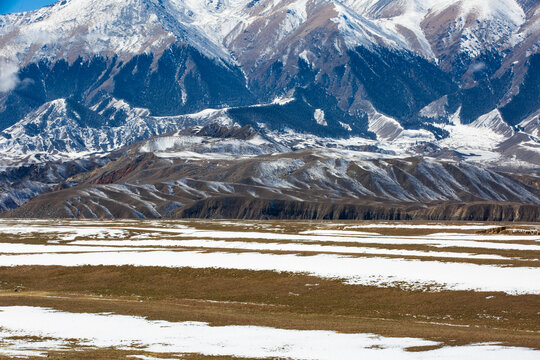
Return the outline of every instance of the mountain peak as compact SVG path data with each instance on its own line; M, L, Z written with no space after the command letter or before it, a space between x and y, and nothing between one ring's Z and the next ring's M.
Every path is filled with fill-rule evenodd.
M220 44L213 41L205 35L203 30L189 20L190 11L178 0L63 0L52 5L32 12L0 16L0 39L5 39L0 50L0 56L13 59L23 64L46 58L54 61L61 58L73 61L82 55L89 54L129 59L132 56L143 53L160 53L169 46L178 41L191 45L207 56L218 59L231 60L227 50Z

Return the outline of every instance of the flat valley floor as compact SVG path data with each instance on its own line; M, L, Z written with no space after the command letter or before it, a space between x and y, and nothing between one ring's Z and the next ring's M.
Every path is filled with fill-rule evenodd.
M0 359L22 358L79 359L462 359L539 359L540 351L540 225L528 224L425 222L347 222L188 220L184 221L146 220L85 221L75 220L1 220L0 225Z

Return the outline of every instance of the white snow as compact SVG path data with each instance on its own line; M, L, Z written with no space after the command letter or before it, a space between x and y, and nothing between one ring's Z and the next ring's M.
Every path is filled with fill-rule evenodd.
M312 256L282 255L255 253L234 253L187 251L183 252L163 251L153 251L150 256L145 252L119 252L113 253L56 254L0 255L0 266L44 265L71 266L98 265L119 266L123 265L206 268L215 268L302 273L320 277L341 279L351 284L375 286L394 286L412 289L424 289L427 285L432 290L445 289L454 290L499 291L511 294L540 294L540 268L526 267L504 267L493 265L481 265L466 263L457 263L381 258L377 257L367 258L322 254Z
M427 257L455 258L472 259L512 259L503 256L484 254L475 254L459 252L447 252L404 250L385 249L368 247L346 246L334 246L310 244L272 243L249 242L214 240L121 240L113 241L102 240L98 241L75 241L70 243L70 245L83 245L81 246L73 246L73 248L79 248L82 250L73 250L73 252L83 251L85 249L93 251L93 246L103 247L108 246L105 251L112 249L121 250L136 246L138 251L143 247L149 247L153 249L164 247L203 248L214 249L233 249L267 251L307 252L320 253L370 254L402 256ZM0 253L28 253L39 252L37 247L30 250L26 249L25 245L13 246L4 246L7 244L0 244ZM53 250L58 246L45 246L47 252L65 252ZM66 253L71 246L64 246ZM84 245L91 245L90 248Z
M143 349L150 352L185 353L198 353L208 355L232 355L240 357L284 357L296 359L333 359L337 356L345 356L375 353L400 354L406 347L438 344L431 341L409 338L386 338L371 334L341 334L329 331L301 331L252 326L211 326L207 323L195 322L180 322L152 321L139 317L105 314L73 313L60 312L45 308L27 307L1 307L0 312L1 337L28 335L58 339L66 343L68 339L76 339L81 346L109 347L124 349ZM44 350L44 345L28 342L29 349ZM5 340L4 349L10 350L9 340ZM380 346L381 350L369 350L370 346ZM19 321L22 319L31 319L31 321Z
M314 113L314 118L319 125L326 126L328 125L325 119L325 114L323 110L321 109L316 109Z
M240 155L238 156L229 154L211 153L201 153L190 151L178 151L176 152L163 152L155 153L156 156L162 158L175 158L189 160L239 160L247 158L257 156L255 155Z
M341 127L350 132L352 131L352 129L350 125L342 122L340 120L339 123L341 126Z
M147 109L133 108L120 100L113 100L100 112L122 110L127 116L126 122L119 126L102 126L97 128L93 127L80 126L76 113L68 110L67 99L57 99L46 103L28 114L18 122L3 131L10 136L10 139L4 138L0 141L1 162L6 164L35 163L47 161L78 159L93 154L101 155L113 150L129 145L136 141L181 129L194 124L204 124L208 122L226 123L227 119L221 113L216 112L204 117L199 114L184 115L175 117L152 117ZM41 129L39 134L35 134L27 128L37 127ZM153 143L152 139L147 146L149 150ZM156 142L164 142L158 138Z
M54 235L56 239L66 241L73 240L79 237L88 237L101 239L106 238L118 238L126 236L127 232L122 229L109 229L101 227L91 226L50 226L50 224L46 224L42 225L38 223L30 224L12 225L14 224L2 224L0 221L0 233L5 234L29 236L39 234L42 236L45 234L52 236Z
M414 0L385 2L374 0L343 0L343 4L365 19L363 25L359 25L357 20L349 15L346 20L340 16L335 20L340 23L340 27L346 38L349 48L362 44L368 46L372 43L377 44L377 36L382 38L385 46L401 49L408 49L434 61L437 60L429 42L424 33L421 23L426 16L436 15L453 6L457 6L458 13L453 15L456 20L448 35L452 36L453 31L463 30L464 35L460 40L461 49L474 55L484 47L499 46L513 43L512 35L525 20L525 15L519 4L514 0ZM464 29L466 21L470 17L477 19L479 23L475 23L470 27ZM356 27L360 28L354 32L348 29ZM485 32L485 25L489 26L489 31ZM346 13L341 8L338 13ZM414 37L408 36L413 33Z
M491 254L485 250L540 251L540 235L477 234L471 233L432 233L427 235L393 236L353 230L396 228L441 231L471 231L489 229L495 226L471 223L461 225L376 223L354 224L337 224L345 230L327 229L321 224L299 233L283 233L282 229L251 222L233 224L247 227L247 231L223 230L207 230L193 222L148 221L136 226L137 222L127 221L90 222L86 221L20 221L16 223L4 219L0 231L8 240L14 235L23 238L42 238L45 244L0 243L0 266L39 265L77 266L86 265L120 265L240 269L282 271L305 273L320 277L341 279L350 283L377 286L402 286L406 288L421 288L487 291L501 291L509 293L540 293L540 267L520 266L519 261L533 262L537 259L517 255ZM468 259L490 259L491 265L470 263ZM426 248L418 250L399 248L400 245L416 245ZM534 231L538 227L520 225L522 229ZM518 261L517 265L507 266L506 260ZM228 222L214 222L213 225L228 226ZM264 251L285 252L281 254L260 253ZM245 250L245 253L232 253L228 250ZM432 260L428 258L446 258L448 261ZM308 253L313 256L298 256Z
M525 19L525 15L518 3L514 0L462 0L458 1L452 0L437 0L436 4L432 5L432 12L439 12L457 3L461 12L460 17L466 19L468 14L474 14L479 20L494 19L503 19L517 26L521 25Z
M174 136L167 136L159 137L146 141L142 147L140 147L139 151L144 152L156 152L160 153L165 152L169 152L173 150L203 143L203 138L198 136L184 136L176 135Z
M390 141L393 140L403 132L403 127L394 119L384 115L377 112L373 112L373 113L369 115L369 125L368 130L373 132L377 135L377 139Z
M37 307L14 306L0 308L0 354L10 356L38 355L50 350L57 350L66 348L75 341L77 346L112 347L127 350L141 350L158 353L196 353L206 355L216 355L241 357L333 360L337 358L346 358L379 359L383 358L402 359L474 359L481 358L498 359L517 358L525 360L536 359L537 352L526 348L506 347L488 344L477 344L465 346L447 347L425 352L406 352L409 347L438 345L437 342L415 338L395 338L369 334L356 333L348 334L319 330L291 330L254 326L214 326L201 322L183 322L153 321L140 317L110 314L70 313ZM14 336L31 336L54 339L45 341L25 342L9 339Z
M500 133L491 128L486 126L486 122L493 122L496 114L487 115L479 118L476 123L466 125L462 124L459 115L461 108L452 116L452 124L444 125L440 127L451 134L446 138L441 140L437 143L442 147L446 147L457 150L462 153L472 155L477 155L476 160L479 161L483 159L488 160L498 159L499 155L494 150L499 144L508 138L504 133Z
M463 234L438 234L423 236L378 236L374 234L370 236L355 236L349 233L341 234L334 232L327 235L291 234L286 234L267 232L244 231L240 232L232 231L202 230L191 228L181 229L159 229L164 235L173 234L177 237L199 239L245 239L294 241L313 242L353 242L366 244L411 245L422 245L438 247L461 247L534 251L540 249L540 245L515 243L501 243L502 240L507 242L527 240L535 243L540 240L540 236L491 235ZM157 231L153 228L124 228L124 229ZM321 231L315 232L321 234L325 234Z
M119 251L119 247L109 246L103 246L104 244L93 244L89 242L88 244L82 244L81 246L72 244L68 245L39 245L15 243L0 243L0 254L27 254L38 253L42 254L47 253L71 253L104 252L115 252ZM145 248L122 248L122 251L145 251Z
M295 98L291 97L276 97L272 102L272 104L284 105L289 103L295 100Z
M484 230L493 229L499 227L498 225L486 225L472 224L454 225L444 224L444 225L436 223L432 224L420 224L398 223L381 223L377 222L377 223L366 224L362 225L348 225L347 228L350 229L355 228L362 229L381 228L385 229L390 228L395 229L399 228L408 229L415 229L438 230ZM327 231L325 230L314 230L309 233L317 233Z
M231 61L228 51L213 37L204 35L212 33L207 29L203 29L198 23L191 21L185 14L192 7L199 10L206 7L198 1L183 1L173 0L165 2L165 10L153 1L128 0L72 0L63 4L59 2L52 6L19 15L11 15L12 22L2 32L13 31L9 41L1 48L0 55L15 55L21 62L34 59L49 58L53 59L64 58L74 61L79 55L117 55L124 60L136 54L155 52L159 55L170 44L179 40L187 42L209 57ZM79 53L82 48L86 54ZM206 14L211 13L206 9Z

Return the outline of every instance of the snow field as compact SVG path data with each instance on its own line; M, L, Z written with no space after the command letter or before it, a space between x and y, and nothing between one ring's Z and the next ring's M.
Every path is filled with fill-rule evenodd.
M523 360L536 359L539 352L524 348L508 347L486 344L452 347L442 347L435 350L423 352L406 352L407 347L438 345L436 342L414 338L399 338L385 337L372 334L348 334L325 331L287 330L267 327L251 326L213 326L200 322L183 322L151 321L141 317L108 314L68 313L40 307L12 306L14 307L0 307L0 354L10 356L38 356L49 349L66 347L70 342L66 339L75 339L80 346L105 347L114 347L127 350L142 350L159 353L199 353L205 355L216 355L246 357L332 360L337 358L388 359L406 360L411 359L475 359L482 358L497 359L518 358ZM8 339L14 336L33 336L53 339L31 342L24 342Z

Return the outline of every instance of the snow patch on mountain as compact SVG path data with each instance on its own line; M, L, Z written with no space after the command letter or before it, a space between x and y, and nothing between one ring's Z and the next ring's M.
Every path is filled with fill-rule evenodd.
M393 140L403 132L403 128L398 121L375 111L369 116L369 131L373 132L377 135L377 139L382 140L386 140L390 141Z
M141 147L140 147L139 151L144 152L149 152L153 153L158 152L167 152L176 149L201 144L204 138L195 136L180 136L178 133L173 136L166 136L158 137L154 139L144 142L146 143Z
M521 128L527 133L537 138L540 138L540 108L538 111L528 117L519 124L520 129Z
M6 39L0 48L0 56L16 56L19 63L24 64L43 59L57 60L61 58L73 61L80 56L98 55L112 57L116 55L125 60L142 53L152 53L159 54L174 42L181 41L191 45L207 56L219 60L232 61L227 50L218 42L212 41L197 24L186 21L185 12L191 10L177 0L156 1L152 0L68 0L31 12L0 16L0 36ZM190 1L190 5L203 3Z
M207 109L196 114L165 117L151 117L148 109L131 107L124 101L112 98L99 112L100 104L96 105L90 109L96 111L95 116L101 115L112 110L121 111L125 115L125 119L121 124L93 123L87 119L67 99L59 99L46 103L20 121L0 133L0 163L6 164L27 163L37 163L45 161L65 160L84 157L93 154L105 154L144 139L197 125L202 126L209 123L232 126L233 122L226 114L226 110Z
M500 158L500 154L495 151L497 146L504 141L509 138L511 130L500 123L498 111L489 113L481 117L476 121L468 125L462 124L459 115L460 109L451 117L451 124L446 124L438 125L449 133L448 137L439 141L439 146L456 150L471 157L472 161L493 161ZM496 124L495 129L489 126Z
M340 120L339 122L340 126L346 130L350 132L352 131L352 129L350 125L342 122Z
M350 9L339 3L335 3L334 7L338 15L332 19L337 25L345 40L346 45L349 49L353 49L358 46L363 46L368 48L372 48L377 45L396 49L408 49L408 44L401 38L395 34L389 33L380 25L356 13Z
M446 109L447 104L448 106L448 96L446 95L436 100L427 105L419 111L419 115L428 118L435 119L440 119L448 116Z
M512 127L507 124L503 119L499 110L495 109L488 113L481 116L471 124L469 124L473 127L483 129L489 129L498 134L503 135L506 139L514 135L514 131Z
M448 43L458 42L460 52L467 53L471 57L476 57L487 49L501 51L515 45L519 40L518 32L526 17L524 11L515 0L466 0L454 1L447 0L437 2L425 17L431 19L438 19L435 24L441 21L449 26L447 34L442 33L438 34Z
M318 125L325 126L329 125L325 119L325 115L324 110L320 109L315 109L314 114L314 118Z
M438 0L409 0L391 1L369 0L344 0L343 3L363 16L371 20L383 28L389 33L398 34L403 43L407 44L406 48L422 55L430 59L435 59L435 56L427 39L421 27L421 22L429 10Z
M515 0L461 0L457 1L451 0L444 0L440 1L437 1L432 7L431 11L435 13L443 11L450 7L455 6L459 7L460 13L455 17L465 19L470 16L474 16L474 18L480 21L492 19L499 19L511 23L517 27L521 25L525 19L525 15L523 10Z
M206 159L221 160L229 160L240 159L281 152L288 152L290 149L271 142L257 134L247 139L224 138L204 136L185 135L180 132L177 132L171 135L155 137L146 141L138 148L138 152L145 153L152 153L159 157L166 158L180 158L196 160Z

